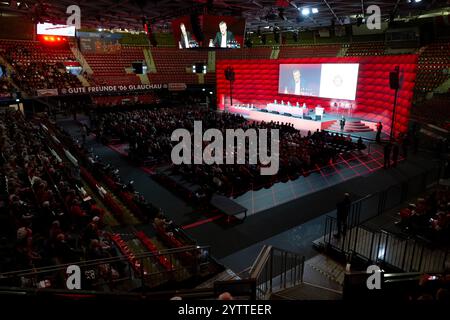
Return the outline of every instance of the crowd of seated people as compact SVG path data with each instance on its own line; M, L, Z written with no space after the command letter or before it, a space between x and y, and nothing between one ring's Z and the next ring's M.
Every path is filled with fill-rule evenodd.
M38 89L61 89L73 87L77 87L81 85L78 79L73 75L69 73L60 71L65 69L64 65L57 64L53 65L42 62L32 62L28 64L12 63L12 64L16 72L12 76L13 81L20 87L27 92L32 93Z
M166 109L140 110L122 112L106 113L99 117L98 128L99 136L105 143L113 136L124 142L129 142L129 157L140 159L152 159L156 163L170 163L171 150L176 143L171 141L172 132L179 128L184 128L193 133L194 120L202 120L203 130L214 127L224 133L226 129L279 129L280 141L280 167L277 177L260 175L260 164L248 164L234 165L194 165L184 164L172 167L175 173L183 176L189 181L201 186L206 195L218 192L229 195L245 192L256 187L266 186L280 180L292 179L333 161L340 151L356 149L357 145L349 137L323 132L317 132L304 136L290 124L275 122L249 122L239 115L213 112L200 108L164 108ZM209 143L204 143L204 147Z
M432 240L446 240L450 239L450 191L445 189L437 189L432 192L423 198L418 198L415 203L411 203L406 207L401 209L399 213L401 220L396 224L404 230L415 234L422 235Z
M15 241L15 255L11 257L2 257L2 271L9 270L18 270L64 263L70 263L88 259L96 259L116 255L110 244L106 233L102 231L103 224L102 220L104 212L94 201L86 197L84 191L65 163L48 148L38 128L23 119L20 113L6 113L1 115L0 136L0 146L2 151L1 174L7 177L8 184L8 210L10 229L14 231L10 238Z
M65 72L65 66L60 60L59 62L42 59L37 60L25 57L32 57L33 54L28 47L22 47L18 45L5 50L2 54L8 63L10 63L14 70L13 74L11 75L12 79L20 88L29 93L34 93L38 89L60 89L72 87L79 87L81 84L77 77L69 73Z

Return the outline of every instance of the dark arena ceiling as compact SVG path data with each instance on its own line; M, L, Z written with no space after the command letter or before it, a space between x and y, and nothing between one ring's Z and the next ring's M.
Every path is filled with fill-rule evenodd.
M174 18L193 13L207 12L211 14L241 16L247 20L247 31L256 31L258 27L263 28L267 26L278 27L282 30L296 30L351 23L355 23L357 17L362 16L369 6L378 5L381 9L383 21L400 17L414 17L434 10L439 12L450 5L450 0L400 0L324 0L320 1L278 0L193 0L189 1L181 0L76 0L42 1L18 0L12 1L0 0L0 14L5 15L23 15L38 21L46 21L54 23L64 23L67 16L66 11L67 6L77 4L81 9L81 18L82 28L125 28L137 31L142 30L142 22L144 17L148 18L149 22L164 27L170 28L170 21ZM303 8L308 8L311 12L308 16L302 14ZM312 8L318 9L317 13L311 13Z

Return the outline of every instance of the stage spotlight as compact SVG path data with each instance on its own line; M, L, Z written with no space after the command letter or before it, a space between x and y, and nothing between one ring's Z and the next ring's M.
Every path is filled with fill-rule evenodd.
M301 11L302 15L307 16L310 14L310 9L308 8L303 8Z
M316 14L320 11L316 8L312 8L312 13L314 14Z

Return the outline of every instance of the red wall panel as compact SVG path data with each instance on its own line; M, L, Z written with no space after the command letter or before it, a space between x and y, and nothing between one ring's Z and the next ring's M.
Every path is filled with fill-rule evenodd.
M284 95L278 93L278 81L279 65L289 63L295 64L344 63L360 63L359 78L353 116L370 121L382 121L385 132L389 132L391 121L395 90L390 89L389 82L389 73L398 65L401 71L401 90L399 90L395 125L396 132L405 131L407 127L413 95L417 66L417 55L401 55L397 56L355 57L333 58L312 58L269 60L219 60L216 67L218 107L224 110L224 103L229 104L229 83L225 78L224 70L231 65L235 72L235 81L233 85L233 103L246 104L253 104L262 107L275 100L301 104L306 103L310 108L320 104L329 112L332 99Z

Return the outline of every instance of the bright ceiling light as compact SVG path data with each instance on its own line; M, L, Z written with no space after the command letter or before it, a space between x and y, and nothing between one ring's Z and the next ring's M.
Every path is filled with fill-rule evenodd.
M302 15L307 16L310 14L310 9L308 8L303 8L301 11Z
M314 14L316 14L320 11L316 8L312 8L312 13Z

